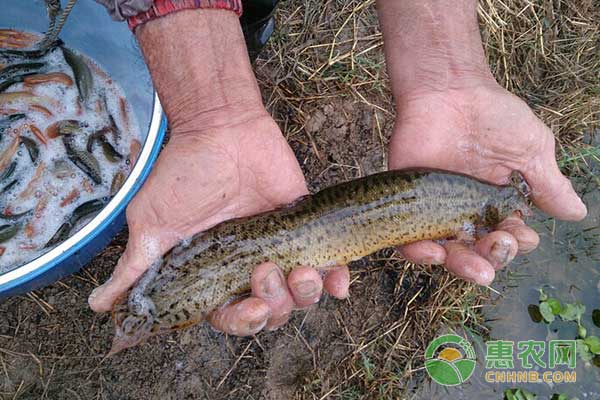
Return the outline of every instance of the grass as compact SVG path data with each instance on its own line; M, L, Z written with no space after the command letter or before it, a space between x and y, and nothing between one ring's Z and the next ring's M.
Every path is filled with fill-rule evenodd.
M600 5L590 0L576 1L480 0L478 8L482 37L489 64L499 83L525 100L539 117L553 130L558 141L557 152L560 167L570 175L594 176L588 162L600 159L600 142L592 140L600 127L600 32ZM317 153L321 144L305 127L312 114L324 104L343 99L372 110L381 140L381 165L385 165L385 146L393 120L393 105L384 63L383 44L373 0L299 0L283 2L278 14L278 31L257 65L257 71L268 106L284 128L290 142L302 143ZM353 349L340 363L325 369L315 369L298 394L299 398L337 398L341 399L372 398L408 398L410 383L423 379L424 347L445 326L453 326L485 336L486 330L481 321L480 307L489 297L489 291L455 279L441 269L407 264L394 256L379 264L380 268L401 271L395 286L401 289L403 282L418 282L425 296L416 289L404 291L390 305L378 328L366 330L358 336L344 338ZM351 176L356 176L356 169L335 165ZM353 280L360 280L363 270L353 272ZM325 171L332 165L323 165Z

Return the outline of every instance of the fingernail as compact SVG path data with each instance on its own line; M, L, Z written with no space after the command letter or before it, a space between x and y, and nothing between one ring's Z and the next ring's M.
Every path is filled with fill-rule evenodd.
M283 278L278 268L273 268L264 278L261 283L262 293L264 297L271 298L279 296L284 290L284 285Z
M343 300L349 297L349 291L347 287L347 284L340 284L336 283L334 286L335 292L336 293L335 297L340 300ZM340 296L340 293L344 293L342 294Z
M442 259L438 256L428 256L423 259L425 265L439 265L443 264L445 260Z
M477 272L474 280L477 284L485 286L491 284L495 276L494 271L487 268Z
M573 215L573 217L581 217L587 214L587 207L580 196L574 191L572 184L571 183L571 188L572 190L571 195L572 199L570 203L572 204L571 211Z
M279 329L287 323L289 319L290 315L290 313L285 313L275 320L270 321L271 325L266 329L269 331L274 331Z
M300 281L294 285L294 291L299 295L304 298L309 298L317 295L319 289L317 285L316 285L314 281L309 280L307 281Z
M247 325L248 329L248 331L253 332L257 332L263 329L267 322L267 320L265 319L260 319L262 320L249 321Z
M462 272L461 276L465 279L476 283L480 285L488 285L492 282L494 277L494 273L493 269L485 268L481 270L475 268L471 265L466 265L462 268Z
M98 296L101 296L107 286L111 281L112 279L112 275L108 280L101 285L92 290L92 291L88 297L88 303L90 306Z
M518 247L519 245L518 253L521 254L525 254L529 253L534 250L538 246L539 242L539 238L537 241L536 239L532 240L528 240L520 239L522 240L518 240Z
M510 254L511 246L510 241L504 239L499 242L494 243L491 250L490 254L496 262L498 266L503 266L509 263L514 257Z

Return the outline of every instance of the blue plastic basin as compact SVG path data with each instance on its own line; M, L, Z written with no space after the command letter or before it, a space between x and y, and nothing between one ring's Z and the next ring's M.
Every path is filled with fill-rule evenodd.
M134 111L142 133L142 150L129 176L121 189L101 212L77 233L55 248L34 260L0 276L0 298L22 293L50 284L78 270L100 252L124 226L126 206L143 183L158 155L166 130L166 121L151 82L150 76L134 37L125 24L112 21L102 7L90 0L82 0L77 3L62 31L60 36L67 46L82 52L100 64L123 89ZM4 2L0 16L0 28L10 28L41 32L46 30L48 22L43 0L20 0Z

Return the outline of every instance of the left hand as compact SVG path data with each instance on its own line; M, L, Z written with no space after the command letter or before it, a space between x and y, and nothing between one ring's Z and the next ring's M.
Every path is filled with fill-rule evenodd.
M550 129L541 122L523 101L502 88L492 79L485 79L462 88L450 88L437 91L426 90L403 97L398 105L398 116L390 143L389 154L389 168L396 169L414 167L436 168L464 173L495 184L506 184L512 170L520 171L531 187L533 202L543 211L562 220L580 220L587 214L586 207L575 192L569 180L561 174L556 161L554 137ZM497 228L470 247L454 241L443 246L432 241L423 241L404 246L400 250L406 258L416 263L444 264L448 270L461 277L485 285L492 282L496 270L506 265L518 254L533 250L539 243L539 236L516 215L500 223Z

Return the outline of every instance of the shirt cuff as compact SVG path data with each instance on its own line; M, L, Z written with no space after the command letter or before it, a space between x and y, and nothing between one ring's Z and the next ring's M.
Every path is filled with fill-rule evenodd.
M154 0L153 5L146 11L131 17L127 18L129 27L133 32L137 26L152 20L181 10L198 9L220 9L231 10L241 17L242 11L242 4L241 0Z

